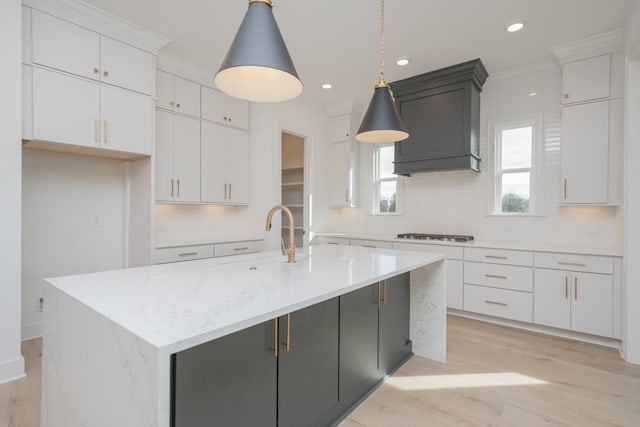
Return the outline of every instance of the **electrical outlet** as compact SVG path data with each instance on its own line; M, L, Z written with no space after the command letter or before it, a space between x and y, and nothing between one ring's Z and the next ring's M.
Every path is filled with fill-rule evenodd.
M44 298L42 297L37 297L36 300L36 312L42 312L43 310L44 302Z

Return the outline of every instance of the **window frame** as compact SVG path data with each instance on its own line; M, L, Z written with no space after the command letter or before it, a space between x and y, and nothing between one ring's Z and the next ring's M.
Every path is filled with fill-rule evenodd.
M391 216L402 214L402 205L401 201L402 197L402 188L400 176L396 175L392 177L380 178L379 174L380 172L379 164L380 160L380 149L387 147L395 147L395 143L385 143L381 144L376 144L372 150L372 187L371 191L372 201L371 215ZM396 181L396 208L395 212L380 212L380 187L383 182L392 182Z
M493 175L494 181L490 211L490 215L501 216L538 216L540 211L540 191L541 183L539 178L542 173L541 133L542 119L538 117L530 117L517 120L504 121L494 124L493 152ZM531 127L532 131L531 140L531 166L524 168L517 168L503 169L501 164L502 158L502 135L505 130ZM506 174L525 173L529 173L529 212L502 212L502 188L503 176Z

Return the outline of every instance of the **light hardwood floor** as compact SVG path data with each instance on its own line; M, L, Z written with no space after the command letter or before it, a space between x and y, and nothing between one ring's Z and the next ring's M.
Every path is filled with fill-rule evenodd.
M626 364L613 349L517 330L453 316L448 317L448 363L443 365L414 356L344 421L339 427L448 426L640 426L640 366ZM26 360L28 377L0 386L0 427L39 427L41 339L23 342L23 354Z

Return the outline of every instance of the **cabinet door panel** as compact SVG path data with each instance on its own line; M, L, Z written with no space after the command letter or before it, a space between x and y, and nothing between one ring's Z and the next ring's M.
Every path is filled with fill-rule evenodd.
M173 405L174 419L173 427L230 426L276 426L277 395L276 391L277 377L277 360L273 354L274 321L269 321L181 352L175 355L173 388L175 393Z
M150 53L102 35L100 38L101 56L101 70L100 77L101 81L107 83L146 94L152 94L152 85L153 57Z
M175 112L200 118L200 85L185 79L178 77L174 77Z
M229 184L229 201L243 204L249 202L249 140L247 132L230 128L226 130L227 136L227 181Z
M533 319L534 323L542 325L566 329L571 329L571 273L567 271L557 270L535 269L534 292L534 312Z
M609 54L588 59L569 63L562 66L563 104L608 97L610 93L610 56Z
M340 296L340 372L339 395L341 408L345 409L354 403L370 389L380 378L378 367L378 310L377 299L378 285L376 284Z
M155 158L156 180L155 184L156 194L156 200L161 201L171 201L173 197L173 186L172 181L174 177L174 115L163 111L156 111L156 135Z
M227 116L228 118L227 123L231 126L247 130L249 126L249 103L246 101L227 96Z
M602 101L572 106L565 106L562 110L562 124L563 132L561 148L561 168L563 177L562 202L569 204L603 204L608 202L608 188L609 106L609 101Z
M405 358L412 352L409 333L410 300L410 274L406 273L386 280L382 290L382 304L379 311L379 368L382 375L388 374Z
M174 200L182 202L200 202L200 122L197 120L175 115L174 118L175 123L174 140L174 149L175 193Z
M99 120L99 83L38 68L33 68L33 139L91 147L99 147L99 135L100 131Z
M226 171L227 167L226 156L226 128L221 126L205 122L202 122L201 159L201 180L202 202L226 202L228 194L228 185L226 181Z
M335 206L347 206L349 197L350 161L350 142L345 142L330 145L331 167L331 182L330 205Z
M223 119L227 117L226 112L226 95L221 92L205 86L201 86L202 106L202 118L204 119L223 124L227 124L227 121Z
M330 120L331 141L334 142L349 141L353 137L356 135L352 135L351 122L351 114L345 114L329 118Z
M101 91L102 141L102 147L114 150L151 155L153 143L152 138L153 115L152 100L150 96L136 93L109 86L103 84Z
M157 100L156 107L166 109L172 111L174 110L174 82L173 75L160 70L156 70L156 92Z
M278 376L278 427L327 426L334 418L338 400L338 297L290 314L290 351L286 352L286 347L281 344L279 357ZM287 332L287 315L280 318L280 343L286 342Z
M613 281L612 276L606 275L587 273L579 273L573 272L573 295L571 315L571 322L572 330L597 335L611 337L613 332L613 319L612 315L613 299Z
M32 58L33 62L81 76L98 80L99 76L100 63L99 34L74 24L33 9L32 14L32 25L33 47Z

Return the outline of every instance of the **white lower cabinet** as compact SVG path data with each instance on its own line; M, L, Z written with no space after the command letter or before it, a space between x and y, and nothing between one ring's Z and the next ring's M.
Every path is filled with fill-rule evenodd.
M578 332L609 337L613 337L613 276L606 274L588 273L536 268L535 276L534 323L542 325L572 330Z
M184 202L195 203L200 201L200 121L158 110L156 114L156 200L167 202Z
M531 323L533 319L532 306L532 293L467 284L465 282L464 289L464 310L493 316Z
M196 245L174 246L171 247L157 248L155 252L155 263L159 264L201 259L207 258L228 256L259 252L263 251L264 245L264 240L249 240L245 241L215 243Z

